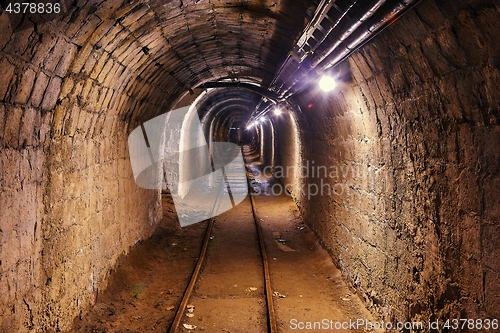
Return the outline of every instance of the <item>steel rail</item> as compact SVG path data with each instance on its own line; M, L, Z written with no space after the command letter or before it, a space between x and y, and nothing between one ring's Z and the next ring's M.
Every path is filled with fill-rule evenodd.
M248 177L247 178L247 184L249 191L252 214L257 232L261 257L262 257L264 277L264 288L266 299L268 333L277 333L277 322L274 307L269 265L262 229L257 217L254 201ZM215 222L215 217L212 217L209 222L205 235L201 251L195 267L191 276L189 283L184 292L182 299L172 322L167 331L167 333L177 333L187 307L190 298L195 286L205 260L213 226Z
M204 261L206 257L207 250L211 235L211 233L215 221L215 217L212 217L209 222L200 254L196 265L194 269L189 283L184 293L180 304L176 312L174 319L172 323L167 331L169 333L176 333L182 320L184 316L184 313L187 307L189 299L193 290L202 267Z
M269 263L265 246L265 244L261 226L258 220L255 209L255 204L250 185L248 183L251 205L252 213L257 231L259 241L259 245L263 262L263 267L265 284L264 286L266 298L267 311L268 325L268 333L277 333L277 325L276 316L274 308L273 297L273 291L272 291L270 274Z

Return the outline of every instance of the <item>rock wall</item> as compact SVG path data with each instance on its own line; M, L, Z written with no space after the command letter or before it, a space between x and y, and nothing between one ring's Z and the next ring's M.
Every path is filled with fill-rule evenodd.
M295 99L306 113L303 165L328 166L328 173L302 178L305 185L323 186L325 192L306 200L299 200L300 209L331 253L346 279L372 309L383 319L394 322L410 320L428 322L435 319L462 318L500 318L500 148L500 42L499 5L497 1L444 1L424 0L337 69L339 86L333 93L325 94L312 87Z
M302 186L304 185L301 173L301 169L304 156L303 152L304 134L304 128L306 128L306 121L299 109L289 105L287 108L281 107L283 113L278 116L273 116L272 120L275 127L275 157L274 174L280 181L294 201L299 202L305 206L308 202L307 197L303 196ZM280 190L276 189L275 194L279 195Z
M120 256L128 251L129 247L152 234L161 216L158 192L142 190L135 185L128 156L127 138L134 125L132 114L144 112L162 113L154 99L142 100L141 90L149 87L147 82L137 82L133 74L136 58L118 60L102 47L104 38L109 38L111 25L87 32L88 41L77 37L85 31L66 29L49 24L36 24L27 19L14 21L3 12L0 16L0 69L0 234L0 332L45 332L66 331L75 317L85 312L98 296L98 290L105 287L108 274Z

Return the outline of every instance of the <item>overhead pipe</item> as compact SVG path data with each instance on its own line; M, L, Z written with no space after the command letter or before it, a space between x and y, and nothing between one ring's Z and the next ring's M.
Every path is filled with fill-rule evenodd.
M271 91L256 85L251 84L247 83L235 82L224 82L217 81L213 82L206 82L195 88L241 88L250 90L270 100L275 104L279 103L281 101L279 95Z
M289 52L286 59L280 67L275 76L270 86L272 87L276 85L277 81L282 75L284 71L291 63L294 59L297 63L301 64L307 56L303 51L303 47L311 37L324 18L326 17L329 10L335 5L335 1L330 5L331 0L322 0L318 7L319 11L316 12L314 16L305 29L295 46L293 50ZM318 46L322 44L330 34L340 23L351 9L351 8L357 4L359 0L355 0L349 6L331 26L326 31L323 37L317 41L317 43L307 53L314 53ZM291 74L294 75L299 70L300 66ZM273 87L277 90L282 87ZM282 82L286 84L286 81Z
M387 11L383 13L381 18L376 20L375 23L367 22L360 28L361 32L359 34L352 38L347 39L339 49L330 53L327 57L324 58L320 65L322 70L326 70L336 64L354 50L365 43L376 34L380 32L383 28L389 24L406 9L418 2L420 0L407 0L401 2L394 7L388 8Z
M346 39L357 30L360 25L374 15L377 10L384 4L388 1L386 0L378 0L372 7L365 12L365 14L355 20L355 23L351 26L339 37L337 42L329 47L325 53L317 58L315 58L311 64L311 68L315 68Z
M335 43L328 47L326 51L314 58L307 68L303 66L298 66L290 78L283 81L279 88L275 85L286 70L286 66L290 66L293 50L289 55L278 71L269 89L247 83L231 82L207 82L200 86L206 88L229 87L239 87L254 91L275 104L282 102L301 90L314 81L327 70L333 68L365 44L389 25L396 18L415 5L421 0L402 0L398 1L384 0L376 0L366 11L362 11L359 17L354 19L355 23L347 27L340 35ZM321 2L319 13L315 15L313 27L321 23L320 17L323 17L328 9L325 5L328 0ZM328 29L327 34L320 40L324 42L333 29ZM340 17L344 18L353 5L351 5ZM298 63L304 62L305 58L298 57ZM307 32L302 34L301 40L307 36ZM322 44L318 43L313 50L315 50ZM306 31L310 31L312 26L309 26ZM298 72L302 69L303 73Z
M299 73L300 67L295 70L294 74L289 81L285 81L279 89L282 97L284 96L300 81L304 79L308 76L310 72L314 69L335 50L360 27L363 23L371 18L377 11L382 6L388 2L388 0L377 0L366 6L365 5L366 10L362 10L350 21L354 21L354 23L347 26L337 39L335 43L328 47L326 51L314 58L310 64L308 64L309 68L304 68L303 74ZM343 18L351 8L352 8L352 4L342 16ZM324 16L323 12L317 16ZM316 26L320 24L319 21ZM321 9L325 11L325 8Z
M303 80L297 80L286 90L279 96L285 100L304 88L314 80L315 80L327 70L333 68L369 41L384 29L398 17L421 0L404 0L394 4L387 2L380 11L373 16L374 20L366 20L358 25L358 29L352 33L340 43L336 43L336 48L330 47L328 53L320 57L321 61L313 63L315 66L311 68L303 78ZM313 69L320 68L317 70Z

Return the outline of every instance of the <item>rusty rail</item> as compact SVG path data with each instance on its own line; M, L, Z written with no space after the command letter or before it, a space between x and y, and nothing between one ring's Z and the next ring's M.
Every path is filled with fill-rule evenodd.
M180 304L177 310L173 321L167 332L170 333L176 333L183 318L183 315L187 307L189 299L193 290L202 267L204 261L206 256L208 245L215 220L215 217L212 217L209 222L200 254L196 265L194 269L189 283L184 293Z
M260 251L263 263L264 279L264 286L266 299L267 315L268 333L277 333L277 324L273 300L273 294L271 284L269 265L261 226L256 215L254 198L253 197L250 184L247 183L249 190L252 213L257 231ZM200 273L205 260L213 226L215 222L215 218L213 216L208 224L199 258L191 276L189 283L184 292L182 299L171 324L166 333L177 333L187 307L190 297Z
M265 288L266 302L267 307L268 329L268 333L277 333L277 325L275 312L274 308L273 297L273 293L271 285L271 280L270 275L269 264L267 255L261 226L258 220L254 206L255 206L254 199L249 185L249 189L252 211L258 235L260 249L263 262L263 266L265 283L264 288Z

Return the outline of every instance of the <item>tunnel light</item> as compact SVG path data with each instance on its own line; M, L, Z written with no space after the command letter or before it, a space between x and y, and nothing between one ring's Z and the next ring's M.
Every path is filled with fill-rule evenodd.
M319 84L320 88L325 92L329 92L336 88L337 86L337 84L335 80L331 77L327 75L325 75L320 79Z
M259 122L257 120L249 124L246 128L248 130L252 129L253 127L258 126Z
M282 112L277 106L273 111L273 113L277 116L281 115L282 113Z

